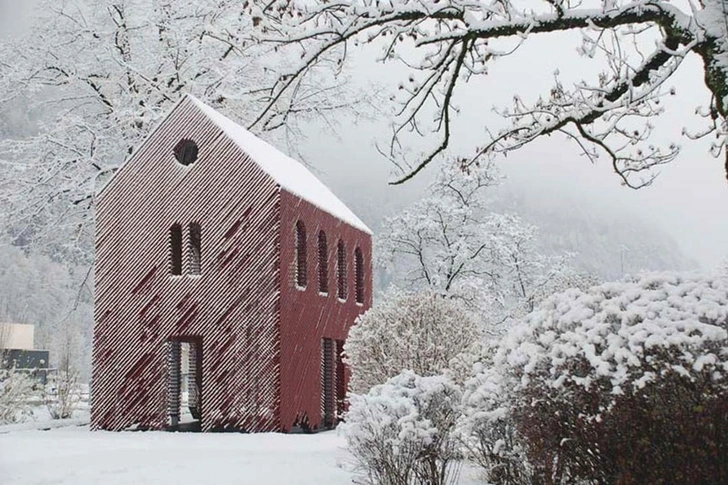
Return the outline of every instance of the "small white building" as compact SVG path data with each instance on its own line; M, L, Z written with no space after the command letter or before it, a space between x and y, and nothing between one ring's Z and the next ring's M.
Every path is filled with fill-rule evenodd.
M25 370L30 372L44 383L45 382L49 359L49 352L46 350L36 350L34 347L34 325L30 324L24 324L0 322L0 369L10 369Z
M4 323L0 323L0 349L27 350L34 350L34 324Z

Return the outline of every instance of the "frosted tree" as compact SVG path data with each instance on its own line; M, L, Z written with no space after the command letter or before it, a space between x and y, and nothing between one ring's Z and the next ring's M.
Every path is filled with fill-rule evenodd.
M538 248L538 230L514 215L497 214L490 211L488 205L487 188L497 184L501 177L493 164L488 163L471 167L444 165L438 177L429 190L430 195L399 215L385 219L382 232L377 241L378 262L391 273L396 284L410 288L423 288L464 300L494 326L508 318L530 312L536 303L553 292L571 286L584 286L589 279L578 274L567 265L569 254L553 256L544 255Z
M350 390L356 393L366 393L374 386L383 383L407 369L421 376L439 375L448 369L452 360L463 354L470 354L481 339L478 322L470 311L458 300L447 298L429 291L417 292L407 292L392 290L375 304L373 308L360 317L351 329L345 345L346 360L352 371Z
M482 229L487 223L485 188L495 186L501 177L493 164L488 166L465 170L460 167L445 166L428 189L430 195L398 215L385 219L381 236L377 240L377 251L381 264L390 267L397 283L415 287L428 287L449 294L472 278L488 277L487 270L477 263L489 257L489 242Z
M80 333L71 320L67 317L55 327L53 338L54 343L53 347L55 351L53 358L55 363L54 370L50 375L48 382L42 393L42 400L53 419L64 419L71 418L81 399L82 389L79 363L82 346Z
M556 72L550 89L531 103L513 92L512 105L499 110L506 121L505 126L486 130L487 136L472 150L469 163L498 154L506 154L546 135L559 134L575 141L589 159L606 156L625 185L639 188L654 180L654 167L671 162L679 153L679 145L656 146L649 140L656 119L664 110L664 97L673 94L667 83L688 55L697 55L703 60L705 84L712 95L709 105L697 111L704 119L704 130L687 134L689 138L713 137L712 155L728 157L726 148L728 105L728 3L724 0L685 1L679 6L666 0L605 0L589 3L558 0L531 1L475 0L345 0L333 2L260 1L251 2L248 10L259 26L257 39L265 45L285 45L299 53L301 60L269 86L270 101L260 116L261 122L286 96L322 57L335 55L342 63L359 44L382 45L381 62L401 62L409 71L392 100L398 111L388 155L402 168L402 175L395 183L406 181L450 148L452 119L459 108L453 101L458 90L470 78L487 74L492 63L506 56L519 56L519 47L545 33L580 33L579 53L601 63L592 77L573 84L567 83ZM430 144L424 153L412 155L406 135L415 133Z
M267 94L260 89L286 60L274 46L255 45L242 39L253 23L235 0L176 1L156 0L71 0L63 2L40 0L28 34L0 43L0 112L29 112L37 122L33 133L5 130L14 136L0 143L0 214L10 227L11 235L16 244L44 243L43 249L86 260L90 254L90 235L93 229L92 210L95 193L170 107L185 93L191 93L240 120L251 120L267 101ZM321 67L310 65L311 77L300 79L286 95L278 98L280 109L268 110L253 130L267 132L286 126L279 136L285 142L297 133L296 120L302 117L324 115L330 110L349 105L342 96L344 80L334 80L322 60Z

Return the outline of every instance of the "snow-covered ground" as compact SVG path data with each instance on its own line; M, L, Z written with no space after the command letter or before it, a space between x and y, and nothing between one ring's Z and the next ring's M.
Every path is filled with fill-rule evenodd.
M283 485L306 484L327 485L351 483L352 476L344 438L334 431L308 435L209 433L125 432L91 432L85 426L38 431L16 431L0 435L0 481L1 485L100 484L170 484L179 485L228 484Z
M44 431L16 431L0 434L0 485L97 485L135 484L174 485L234 484L239 485L335 485L352 483L351 460L346 450L344 437L335 430L314 434L273 434L130 432L90 432L87 426L74 426ZM475 479L462 477L461 484L475 484Z

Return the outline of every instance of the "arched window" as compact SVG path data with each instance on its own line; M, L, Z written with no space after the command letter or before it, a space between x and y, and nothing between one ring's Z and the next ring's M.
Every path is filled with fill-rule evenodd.
M337 250L337 295L339 299L345 300L347 296L346 267L346 256L345 247L343 241L339 239Z
M180 224L175 224L171 226L169 234L169 247L170 275L182 275L182 228Z
M193 275L201 275L201 264L202 260L201 249L201 227L199 223L194 222L189 224L188 247L189 267L188 274Z
M363 258L361 250L357 247L355 250L355 287L356 303L364 303L364 277Z
M307 283L307 273L306 250L306 231L303 222L299 220L296 225L296 284L303 289Z
M197 160L198 154L198 146L194 141L187 139L181 139L174 148L173 152L176 159L181 165L188 166L192 164Z
M318 284L320 293L328 293L328 248L326 235L324 231L320 231L318 235Z

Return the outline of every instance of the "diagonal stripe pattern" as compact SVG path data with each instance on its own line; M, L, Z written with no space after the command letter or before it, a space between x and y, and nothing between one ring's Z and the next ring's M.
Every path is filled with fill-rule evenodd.
M95 311L91 419L93 429L121 430L129 428L162 429L168 427L168 382L175 369L169 369L168 346L172 340L201 340L201 429L205 431L229 429L249 432L287 430L304 420L314 429L320 426L320 348L323 337L343 341L354 319L371 304L371 236L286 191L214 123L195 103L185 97L123 166L98 198L96 217ZM346 248L360 249L364 260L364 304L357 304L353 295L343 302L331 294L321 294L312 280L306 288L296 288L293 268L296 221L303 219L314 235L325 229L333 240L344 239ZM182 275L173 275L170 230L177 223L184 232ZM200 149L196 160L186 167L176 161L172 149L184 139L193 140ZM201 254L192 258L187 242L193 225L200 225ZM308 244L309 262L318 260L317 248Z

